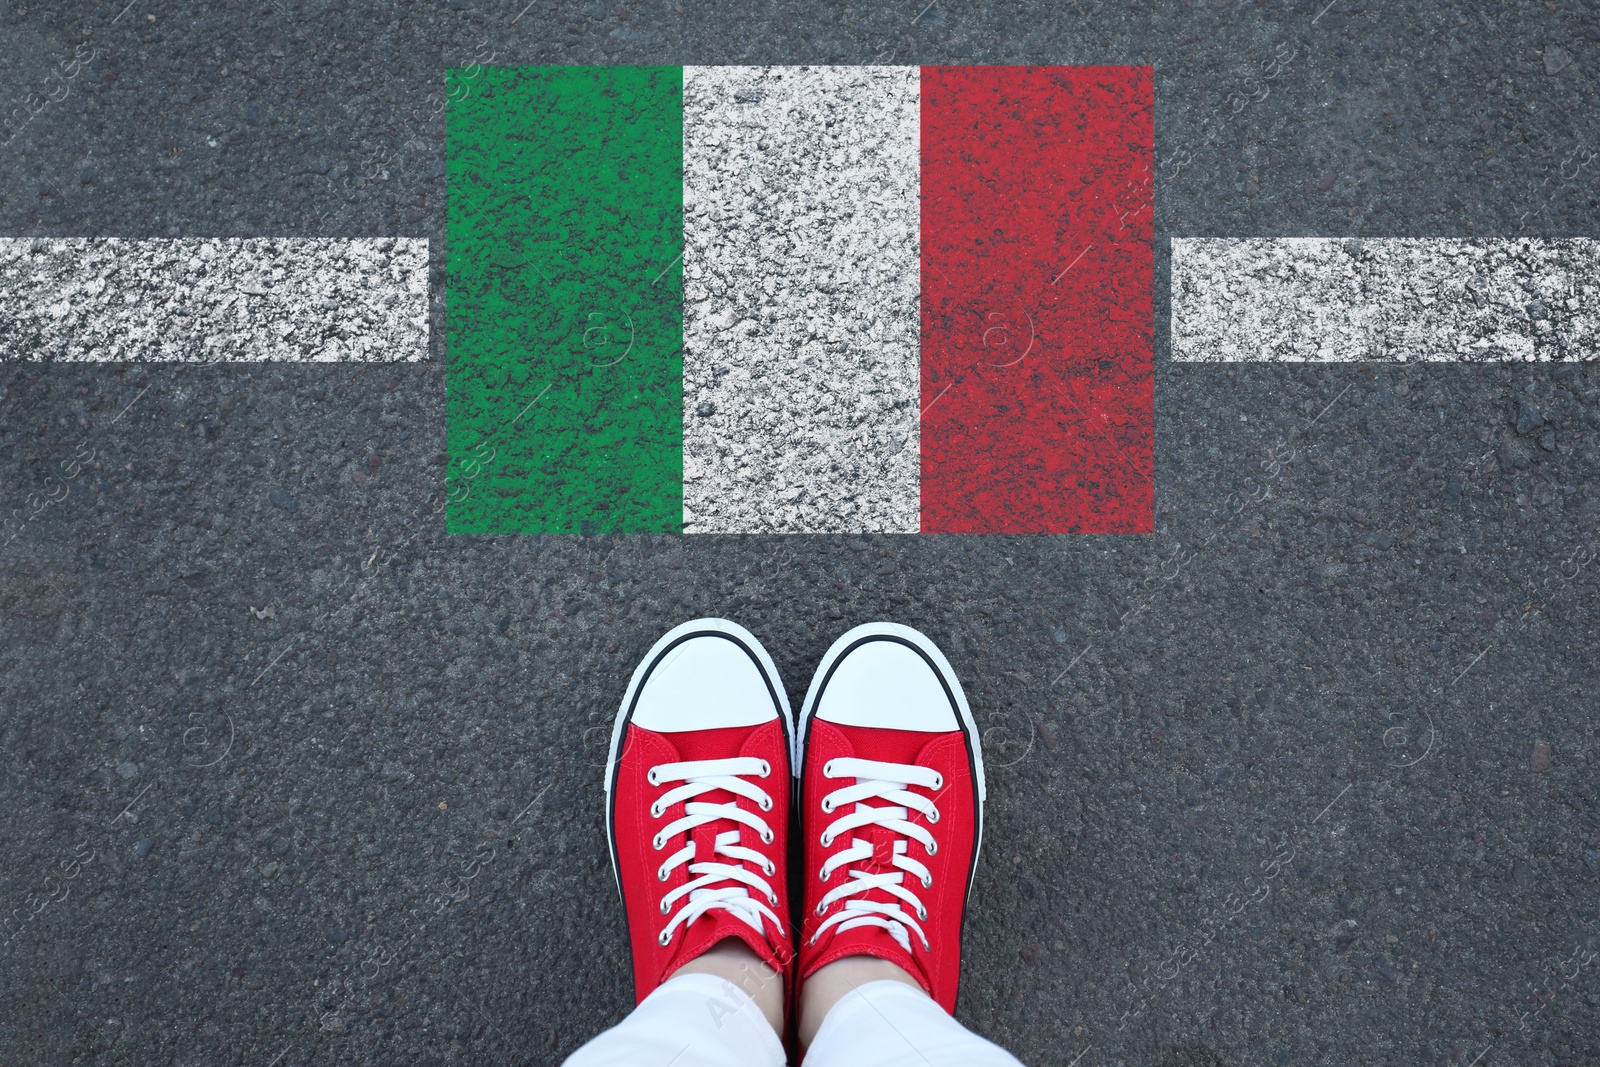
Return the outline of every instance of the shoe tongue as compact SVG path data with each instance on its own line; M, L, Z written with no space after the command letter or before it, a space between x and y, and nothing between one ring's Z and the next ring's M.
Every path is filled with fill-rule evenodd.
M879 827L871 827L872 833L869 838L874 850L870 862L883 869L891 869L894 853L895 835Z
M923 766L922 752L948 734L847 726L817 720L813 723L814 737L829 758L850 757L889 763ZM886 959L912 974L931 995L933 987L919 951L907 952L887 930L874 924L843 931L834 926L826 936L828 942L820 958L830 961L852 955L868 955ZM849 831L850 836L869 843L873 850L871 857L848 864L847 869L873 874L905 874L901 885L927 902L926 892L917 878L893 864L895 844L905 841L908 855L920 861L925 858L920 844L885 827L868 825ZM879 888L852 897L861 900L893 905L911 914L911 905ZM827 791L845 786L851 781L830 780L826 784ZM884 807L891 802L875 797L864 802L876 807ZM916 943L916 933L907 926L906 937ZM847 813L841 807L830 818ZM916 812L908 812L908 819L915 822Z
M697 827L690 832L689 839L695 846L694 863L715 862L730 862L724 857L716 855L715 840L718 834L737 825L719 821Z
M677 748L679 760L684 762L738 757L754 744L757 728L740 726L717 729L706 729L661 735ZM754 832L742 824L729 820L718 820L690 830L689 839L695 846L695 862L734 862L715 855L715 839L721 833L737 829L741 833L740 843L747 846L753 845L747 838L755 836ZM723 804L739 800L733 793L717 788L694 797L693 802Z
M920 765L923 749L944 734L860 727L850 727L844 734L849 755L857 758L897 764ZM867 842L873 847L871 858L853 863L849 867L876 874L901 872L892 864L896 842L907 842L908 852L920 853L920 845L890 828L871 824L849 831L853 837ZM884 890L872 890L860 898L887 903L901 903ZM890 806L892 802L881 798L871 798L865 802L874 807ZM914 820L916 813L908 810L906 817L908 821Z
M907 839L888 828L876 825L867 825L850 832L853 838L866 841L874 851L870 858L850 863L849 868L875 874L895 873L901 870L893 865L895 842ZM892 899L891 895L881 889L862 894L862 898L888 902ZM881 800L869 802L876 806L882 806L887 802Z

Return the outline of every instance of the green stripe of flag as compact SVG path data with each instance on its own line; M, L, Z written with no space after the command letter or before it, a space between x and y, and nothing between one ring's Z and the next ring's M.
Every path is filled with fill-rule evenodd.
M559 67L451 69L448 76L447 163L448 184L448 530L452 533L677 533L682 529L682 68L673 67Z

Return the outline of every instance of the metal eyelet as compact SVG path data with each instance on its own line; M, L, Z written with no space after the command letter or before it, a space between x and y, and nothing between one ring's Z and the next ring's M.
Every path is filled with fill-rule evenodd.
M772 844L775 839L774 833L769 829L762 831L761 838L764 844Z
M926 847L926 853L931 856L937 854L937 847L936 842L930 842Z
M825 762L823 769L824 778L832 778L836 776L831 772L835 762L832 760Z
M936 776L932 788L936 790L942 788L943 784L943 776L936 773Z
M650 811L653 818L660 818L665 809L660 806L659 802L652 804Z
M763 797L758 803L758 807L763 811L770 811L773 806L773 802L770 797Z
M661 836L657 835L652 841L653 848L659 851L664 847L665 843Z
M825 906L819 903L815 910L815 914L817 917L821 917L825 914L826 910Z
M647 773L647 780L650 785L659 785L656 768L651 768Z
M762 760L762 769L759 776L763 778L770 776L771 770L771 766L769 762L765 760Z
M921 921L926 921L928 918L928 914L926 908L918 908L918 916Z
M661 914L664 915L668 914L669 907L667 901L663 900L661 904L660 911Z
M934 808L927 816L929 823L936 824L939 822L940 816L937 808Z
M777 895L773 892L769 892L768 895L770 903L775 906L777 905L778 901Z
M665 866L662 866L658 871L658 880L664 883L667 879L668 881L669 873Z
M658 936L658 944L663 947L667 946L670 942L671 938L670 934L664 930L661 935Z
M820 837L820 846L826 848L831 847L832 839L830 835L825 830Z
M821 803L821 807L824 813L832 813L835 807L835 806L830 799L825 798Z
M922 880L923 888L931 888L933 882L931 876L930 876Z
M825 869L819 869L819 881L826 883L828 879L828 876Z

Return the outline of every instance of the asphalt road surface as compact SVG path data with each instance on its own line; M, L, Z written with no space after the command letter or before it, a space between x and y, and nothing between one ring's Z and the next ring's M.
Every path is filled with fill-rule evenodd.
M1592 237L1600 235L1600 3L1367 3L749 4L356 3L351 0L5 2L0 8L0 86L10 139L0 151L0 237L422 237L431 240L431 360L412 364L58 364L0 360L0 925L0 1063L17 1064L554 1063L632 1006L624 926L604 845L599 784L612 714L635 661L665 628L696 614L734 617L768 643L797 704L816 658L850 624L887 617L925 629L961 671L987 744L991 814L967 932L960 1018L1033 1065L1592 1064L1600 1061L1600 665L1600 375L1595 364L1173 363L1168 334L1171 237ZM1156 531L1152 536L447 536L444 531L444 71L473 63L1020 63L1153 65L1156 103Z

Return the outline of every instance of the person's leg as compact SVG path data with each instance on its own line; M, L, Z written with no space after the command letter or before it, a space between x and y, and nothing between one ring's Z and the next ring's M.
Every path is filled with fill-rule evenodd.
M701 974L732 983L750 998L774 1032L782 1034L784 1020L782 974L753 952L743 942L728 938L676 971L674 977L693 974Z
M764 1067L783 1067L786 1061L784 1046L757 1001L729 979L706 973L679 973L652 991L622 1022L592 1039L566 1059L564 1067Z
M945 657L927 636L902 625L877 623L855 628L837 640L817 667L799 722L804 906L799 944L798 1039L810 1067L955 1067L1017 1067L1014 1057L964 1028L953 1017L960 967L960 931L981 837L985 788L980 739L959 682Z
M632 948L637 1007L628 1017L578 1050L568 1062L576 1067L606 1067L615 1064L777 1067L785 1061L781 1039L784 974L793 959L784 874L791 787L791 719L785 691L769 656L750 633L726 620L702 619L677 627L659 640L636 669L617 716L605 783L608 833Z
M846 992L827 1012L811 1038L805 1062L807 1067L1023 1067L1013 1055L962 1026L902 972L902 978L867 982ZM865 958L853 957L828 966L849 966Z
M825 1019L837 1003L847 995L861 987L876 982L899 982L921 993L921 987L914 978L895 965L872 956L849 956L823 966L808 978L803 986L799 1004L798 1037L801 1048L809 1048Z

